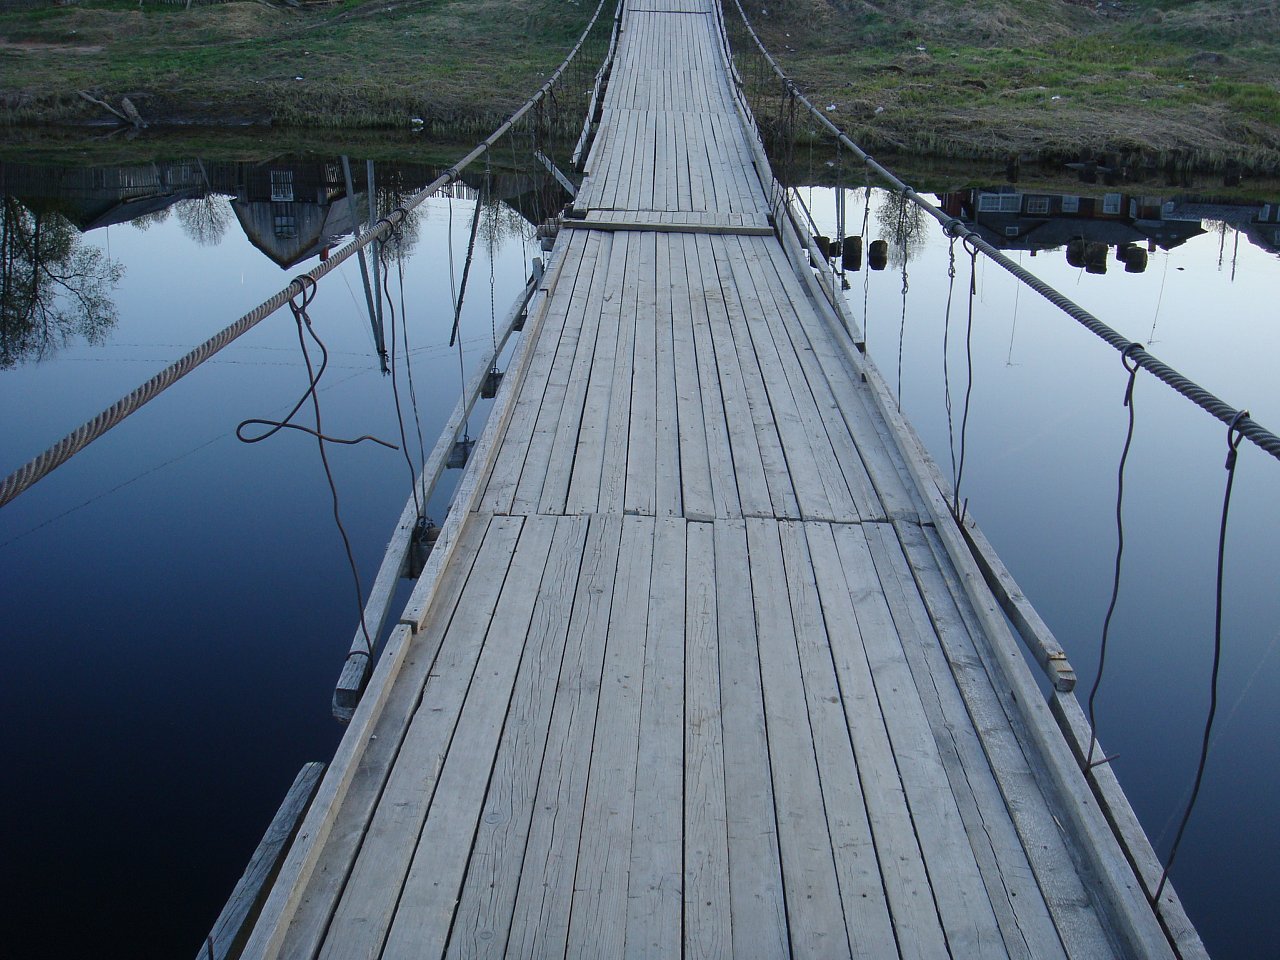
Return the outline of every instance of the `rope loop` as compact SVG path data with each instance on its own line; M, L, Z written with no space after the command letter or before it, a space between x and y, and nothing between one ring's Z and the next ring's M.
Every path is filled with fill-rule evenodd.
M1235 466L1239 446L1243 439L1244 434L1241 425L1242 421L1250 418L1249 410L1241 409L1233 417L1227 429L1227 436L1228 452L1225 467L1228 471L1232 471Z
M964 224L959 218L953 217L946 221L942 226L943 233L949 238L953 240L960 238L965 233L966 229Z
M290 293L288 304L297 319L305 317L308 306L313 302L318 291L318 282L308 274L300 274L290 282L289 289L291 290L296 283L300 291L296 294ZM296 302L301 296L301 303Z
M1129 375L1129 379L1124 397L1123 405L1127 408L1131 406L1136 377L1141 364L1135 359L1131 359L1131 354L1135 351L1142 348L1142 344L1136 341L1130 343L1121 354L1121 363Z

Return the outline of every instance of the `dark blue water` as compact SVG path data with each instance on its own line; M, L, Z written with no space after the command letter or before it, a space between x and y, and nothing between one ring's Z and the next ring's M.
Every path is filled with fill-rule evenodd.
M300 765L329 756L343 729L329 717L329 697L357 622L353 586L313 438L288 432L251 446L234 437L242 418L283 416L307 387L293 320L287 311L277 314L0 512L4 671L0 692L4 891L0 906L12 956L193 956ZM12 469L280 287L346 228L333 157L232 167L166 167L169 195L126 190L108 173L57 201L29 184L52 174L6 170L6 188L63 230L53 253L97 279L114 319L88 343L72 317L0 342L0 472ZM1114 555L1115 473L1126 426L1119 356L990 266L979 264L974 311L974 378L964 484L971 510L1070 654L1085 691L1093 676ZM1127 479L1125 567L1099 710L1099 733L1149 834L1164 853L1191 783L1207 700L1217 528L1225 473L1225 428L1142 374L1136 388L1138 427ZM1215 957L1269 955L1280 936L1274 909L1278 746L1280 463L1243 449L1230 522L1221 703L1206 783L1173 878ZM1145 272L1092 274L1067 265L1061 248L1022 259L1116 327L1274 428L1280 421L1277 253L1207 219L1201 235L1150 254ZM862 317L865 292L871 354L892 385L903 330L902 405L945 472L950 473L941 348L948 286L946 240L927 230L909 241L905 328L899 266L850 274L849 304ZM403 264L410 347L423 431L430 445L458 397L459 358L447 345L474 199L433 198L413 226ZM319 390L327 433L399 440L389 379L381 373L355 261L324 281L311 313L331 360ZM343 520L366 588L405 500L409 475L401 454L370 443L329 449ZM490 339L491 310L501 317L537 252L529 222L502 204L485 211L461 328L467 370ZM949 339L956 416L963 388L969 259L959 250ZM892 236L894 217L874 193L868 237ZM428 181L431 171L385 167L382 175L406 188ZM834 195L812 191L817 218L834 233ZM850 195L850 232L860 232L863 207ZM137 207L103 200L106 182ZM364 204L363 162L354 163L358 203ZM430 507L442 520L448 489ZM399 310L399 270L390 286Z
M234 429L243 418L283 416L307 387L294 320L286 309L266 321L0 512L0 583L4 583L4 669L0 697L5 788L0 794L5 891L1 900L8 956L193 956L301 764L330 756L343 728L329 717L329 699L358 620L351 574L333 518L329 488L312 438L289 430L254 446L238 442ZM73 234L77 252L54 265L64 271L93 249L125 271L108 290L116 320L94 345L77 336L0 370L0 472L11 470L307 269L314 256L283 269L252 245L225 196L180 202L143 225L121 223ZM426 443L432 445L460 392L459 355L447 347L453 318L450 261L460 282L475 199L431 198L413 224L403 268L412 365ZM309 313L331 356L319 389L326 433L342 438L368 433L399 444L390 379L379 371L359 270L353 259L326 280ZM367 443L328 449L343 517L367 589L408 493L408 469L400 453ZM500 321L537 253L531 226L505 206L484 210L460 332L467 374L491 339L491 301ZM299 224L268 222L267 243L296 241L314 212L298 201L274 209ZM224 229L218 242L191 226L193 204L209 205ZM430 509L441 522L453 475ZM400 310L399 266L395 260L390 289ZM482 402L470 426L478 434L488 405ZM406 369L400 367L400 391L407 402Z

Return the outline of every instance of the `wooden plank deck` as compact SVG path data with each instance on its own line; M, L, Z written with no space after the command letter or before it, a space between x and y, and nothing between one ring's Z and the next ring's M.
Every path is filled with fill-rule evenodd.
M639 0L628 11L578 205L588 217L561 234L513 364L432 563L375 675L247 948L246 956L299 958L656 957L1086 958L1172 955L1153 915L1114 900L1080 851L1051 778L1024 711L991 661L991 638L943 544L904 455L840 328L815 305L768 225L767 205L723 64L716 9L706 0Z

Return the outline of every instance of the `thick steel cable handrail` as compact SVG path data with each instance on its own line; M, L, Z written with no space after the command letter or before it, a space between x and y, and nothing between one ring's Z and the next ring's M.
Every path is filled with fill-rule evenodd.
M464 169L489 150L544 98L576 57L594 28L608 0L600 0L597 8L572 50L539 89L486 139L439 177L375 223L367 232L361 233L311 270L294 278L289 285L83 424L0 482L0 508L9 502L249 330L301 294L360 250L394 230L427 198L459 178Z
M1105 342L1226 425L1236 422L1242 409L1232 406L1117 331L1005 255L962 221L943 212L858 146L802 93L769 52L753 28L740 1L732 0L747 32L791 97L800 103L843 145L848 148L870 169L941 224L947 236L960 239L982 253ZM1246 415L1238 422L1237 431L1262 450L1280 461L1280 437Z

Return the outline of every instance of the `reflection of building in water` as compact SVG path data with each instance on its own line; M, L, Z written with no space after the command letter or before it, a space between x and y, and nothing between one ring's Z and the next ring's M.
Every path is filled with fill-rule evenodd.
M332 242L352 232L363 219L365 204L361 202L363 195L347 196L342 169L337 162L310 161L293 161L242 167L235 186L232 208L246 236L255 247L282 268L287 269L302 261L318 255L323 257Z
M971 189L940 195L941 206L947 213L968 222L986 241L1001 249L1037 251L1066 248L1068 261L1093 273L1105 273L1108 250L1115 247L1116 256L1128 272L1143 272L1149 251L1171 249L1204 232L1199 216L1181 210L1175 202L1156 197L1111 193L1098 197L1020 191L1013 187Z
M324 255L328 247L370 218L365 163L352 163L353 187L349 197L342 165L337 158L282 157L263 162L181 160L112 167L64 168L41 165L0 163L0 193L16 197L31 210L56 210L83 232L162 213L177 203L215 196L230 196L232 210L251 243L285 270L311 257ZM536 225L557 212L569 197L545 169L530 158L522 169L487 169L475 163L447 193L456 200L473 201L484 191L522 219ZM436 168L421 163L378 163L377 209L382 215L440 174ZM500 230L510 226L496 217L492 228Z
M1175 208L1179 215L1220 222L1243 233L1251 243L1270 253L1280 254L1280 203L1274 202L1250 205L1230 204L1191 199L1176 201Z
M0 164L0 191L17 197L31 209L57 209L82 232L127 222L165 209L181 200L201 197L210 191L206 167L197 160L112 167L65 168L44 165Z

